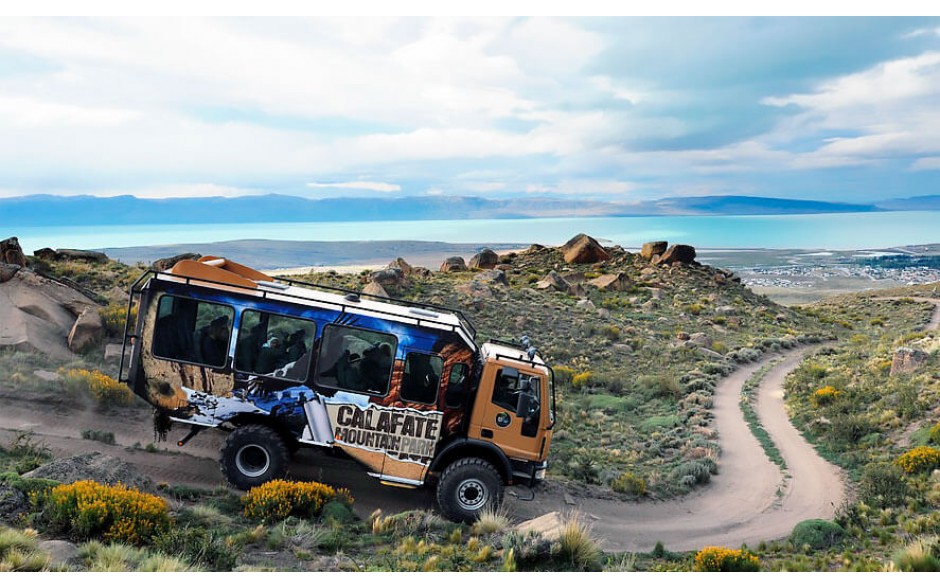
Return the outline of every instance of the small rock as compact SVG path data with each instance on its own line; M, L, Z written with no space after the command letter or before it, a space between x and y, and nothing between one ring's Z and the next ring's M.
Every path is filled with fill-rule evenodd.
M624 273L621 272L616 274L602 275L587 282L588 285L595 287L603 291L614 291L616 292L628 290L631 284L630 281Z
M548 540L552 540L558 538L564 525L564 518L557 512L551 512L541 516L518 524L515 528L516 531L523 535L533 531L539 534L544 538ZM565 493L565 500L567 504L570 496ZM567 505L575 505L575 503L570 503Z
M363 294L380 297L389 298L390 296L382 285L374 281L371 281L361 290Z
M113 360L120 360L123 347L121 344L110 343L110 344L105 345L104 358L106 361Z
M57 373L52 371L42 370L37 370L33 372L34 376L42 380L49 382L53 382L58 381L62 377ZM116 346L120 348L120 344Z
M48 248L42 248L33 252L33 256L34 256L44 261L50 262L56 260L56 253L54 249Z
M567 293L572 296L583 298L587 295L585 290L583 286L579 283L570 284L568 288Z
M605 319L610 318L611 314L609 310L605 308L599 308L597 311L597 315L601 318Z
M707 356L714 358L725 358L722 354L705 347L698 347L699 352Z
M473 278L473 281L488 285L509 286L509 281L504 271L497 269L493 269L482 272Z
M664 299L665 295L664 291L660 288L647 288L650 292L653 300L660 300Z
M595 304L591 300L587 299L581 299L576 303L576 307L579 307L591 310L595 309Z
M716 314L723 315L732 315L737 313L737 310L734 306L720 306L715 309Z
M471 281L466 283L460 284L454 287L454 290L459 293L463 294L476 301L493 299L493 292L488 286L478 281Z
M80 557L80 551L79 547L71 542L64 540L42 540L37 543L38 549L50 556L50 564L55 565L63 564L67 565Z
M567 292L569 290L570 284L566 281L555 271L551 270L544 278L536 283L536 289L553 289L557 291Z
M691 345L702 347L709 347L712 345L713 341L711 337L705 333L699 332L690 335L688 340Z
M676 335L676 339L678 340L685 341L690 340L690 336L688 333L680 331Z

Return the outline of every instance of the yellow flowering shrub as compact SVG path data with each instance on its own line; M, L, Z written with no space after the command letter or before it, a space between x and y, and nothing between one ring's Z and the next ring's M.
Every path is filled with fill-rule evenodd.
M127 310L126 305L118 303L112 303L99 311L103 324L108 335L114 337L120 337L124 335L125 322L127 315ZM137 312L136 305L131 308L130 325L136 324Z
M813 406L818 407L832 404L842 393L831 386L826 386L815 391L811 397L811 402Z
M940 468L940 450L927 446L921 446L908 451L896 459L896 464L908 474L912 474Z
M721 547L710 546L704 548L697 553L694 560L694 569L703 572L754 572L760 570L759 558L755 555L740 549L732 549Z
M589 384L593 376L592 372L588 371L583 372L573 376L571 383L573 388L577 389L581 389Z
M57 486L40 494L33 494L33 504L41 504L44 516L55 529L81 539L100 539L140 545L150 542L155 535L168 529L172 523L167 502L162 498L119 484L113 486L105 485L89 480L81 480L70 484Z
M133 395L128 387L109 376L96 370L92 371L84 369L60 369L59 372L66 390L72 393L88 393L100 404L110 404L129 405L133 400Z
M299 482L280 480L273 480L251 489L247 493L242 499L245 516L250 519L271 521L284 519L290 516L303 517L312 517L318 515L325 504L331 501L340 501L352 506L353 499L347 489L337 490L325 484L314 482Z

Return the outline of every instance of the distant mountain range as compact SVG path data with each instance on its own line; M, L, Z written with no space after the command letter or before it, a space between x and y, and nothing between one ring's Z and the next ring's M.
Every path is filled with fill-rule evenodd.
M387 197L311 199L286 195L270 194L229 198L205 197L150 199L128 195L113 197L33 195L0 199L0 228L23 226L70 226L156 224L213 224L236 223L372 221L389 220L447 220L471 218L522 218L591 216L745 215L845 213L914 210L940 210L940 194L887 200L870 204L849 204L810 200L739 196L674 197L652 201L627 203L554 198L492 199L472 196L458 197Z

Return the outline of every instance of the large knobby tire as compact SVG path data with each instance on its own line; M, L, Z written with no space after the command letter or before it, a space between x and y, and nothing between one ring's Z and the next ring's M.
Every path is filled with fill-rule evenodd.
M282 478L286 473L289 460L288 450L285 442L275 430L266 426L254 424L241 427L230 433L221 449L220 468L223 475L231 484L240 489L246 490L277 478Z
M443 513L449 518L457 522L474 523L485 510L496 511L503 498L503 482L497 470L488 462L479 458L464 458L451 463L442 473L437 489L437 501Z

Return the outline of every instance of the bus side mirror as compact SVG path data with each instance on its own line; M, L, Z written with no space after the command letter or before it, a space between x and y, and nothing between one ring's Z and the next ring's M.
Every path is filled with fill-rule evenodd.
M519 397L518 404L515 415L521 418L528 418L538 414L540 408L538 398L530 393L522 393Z

